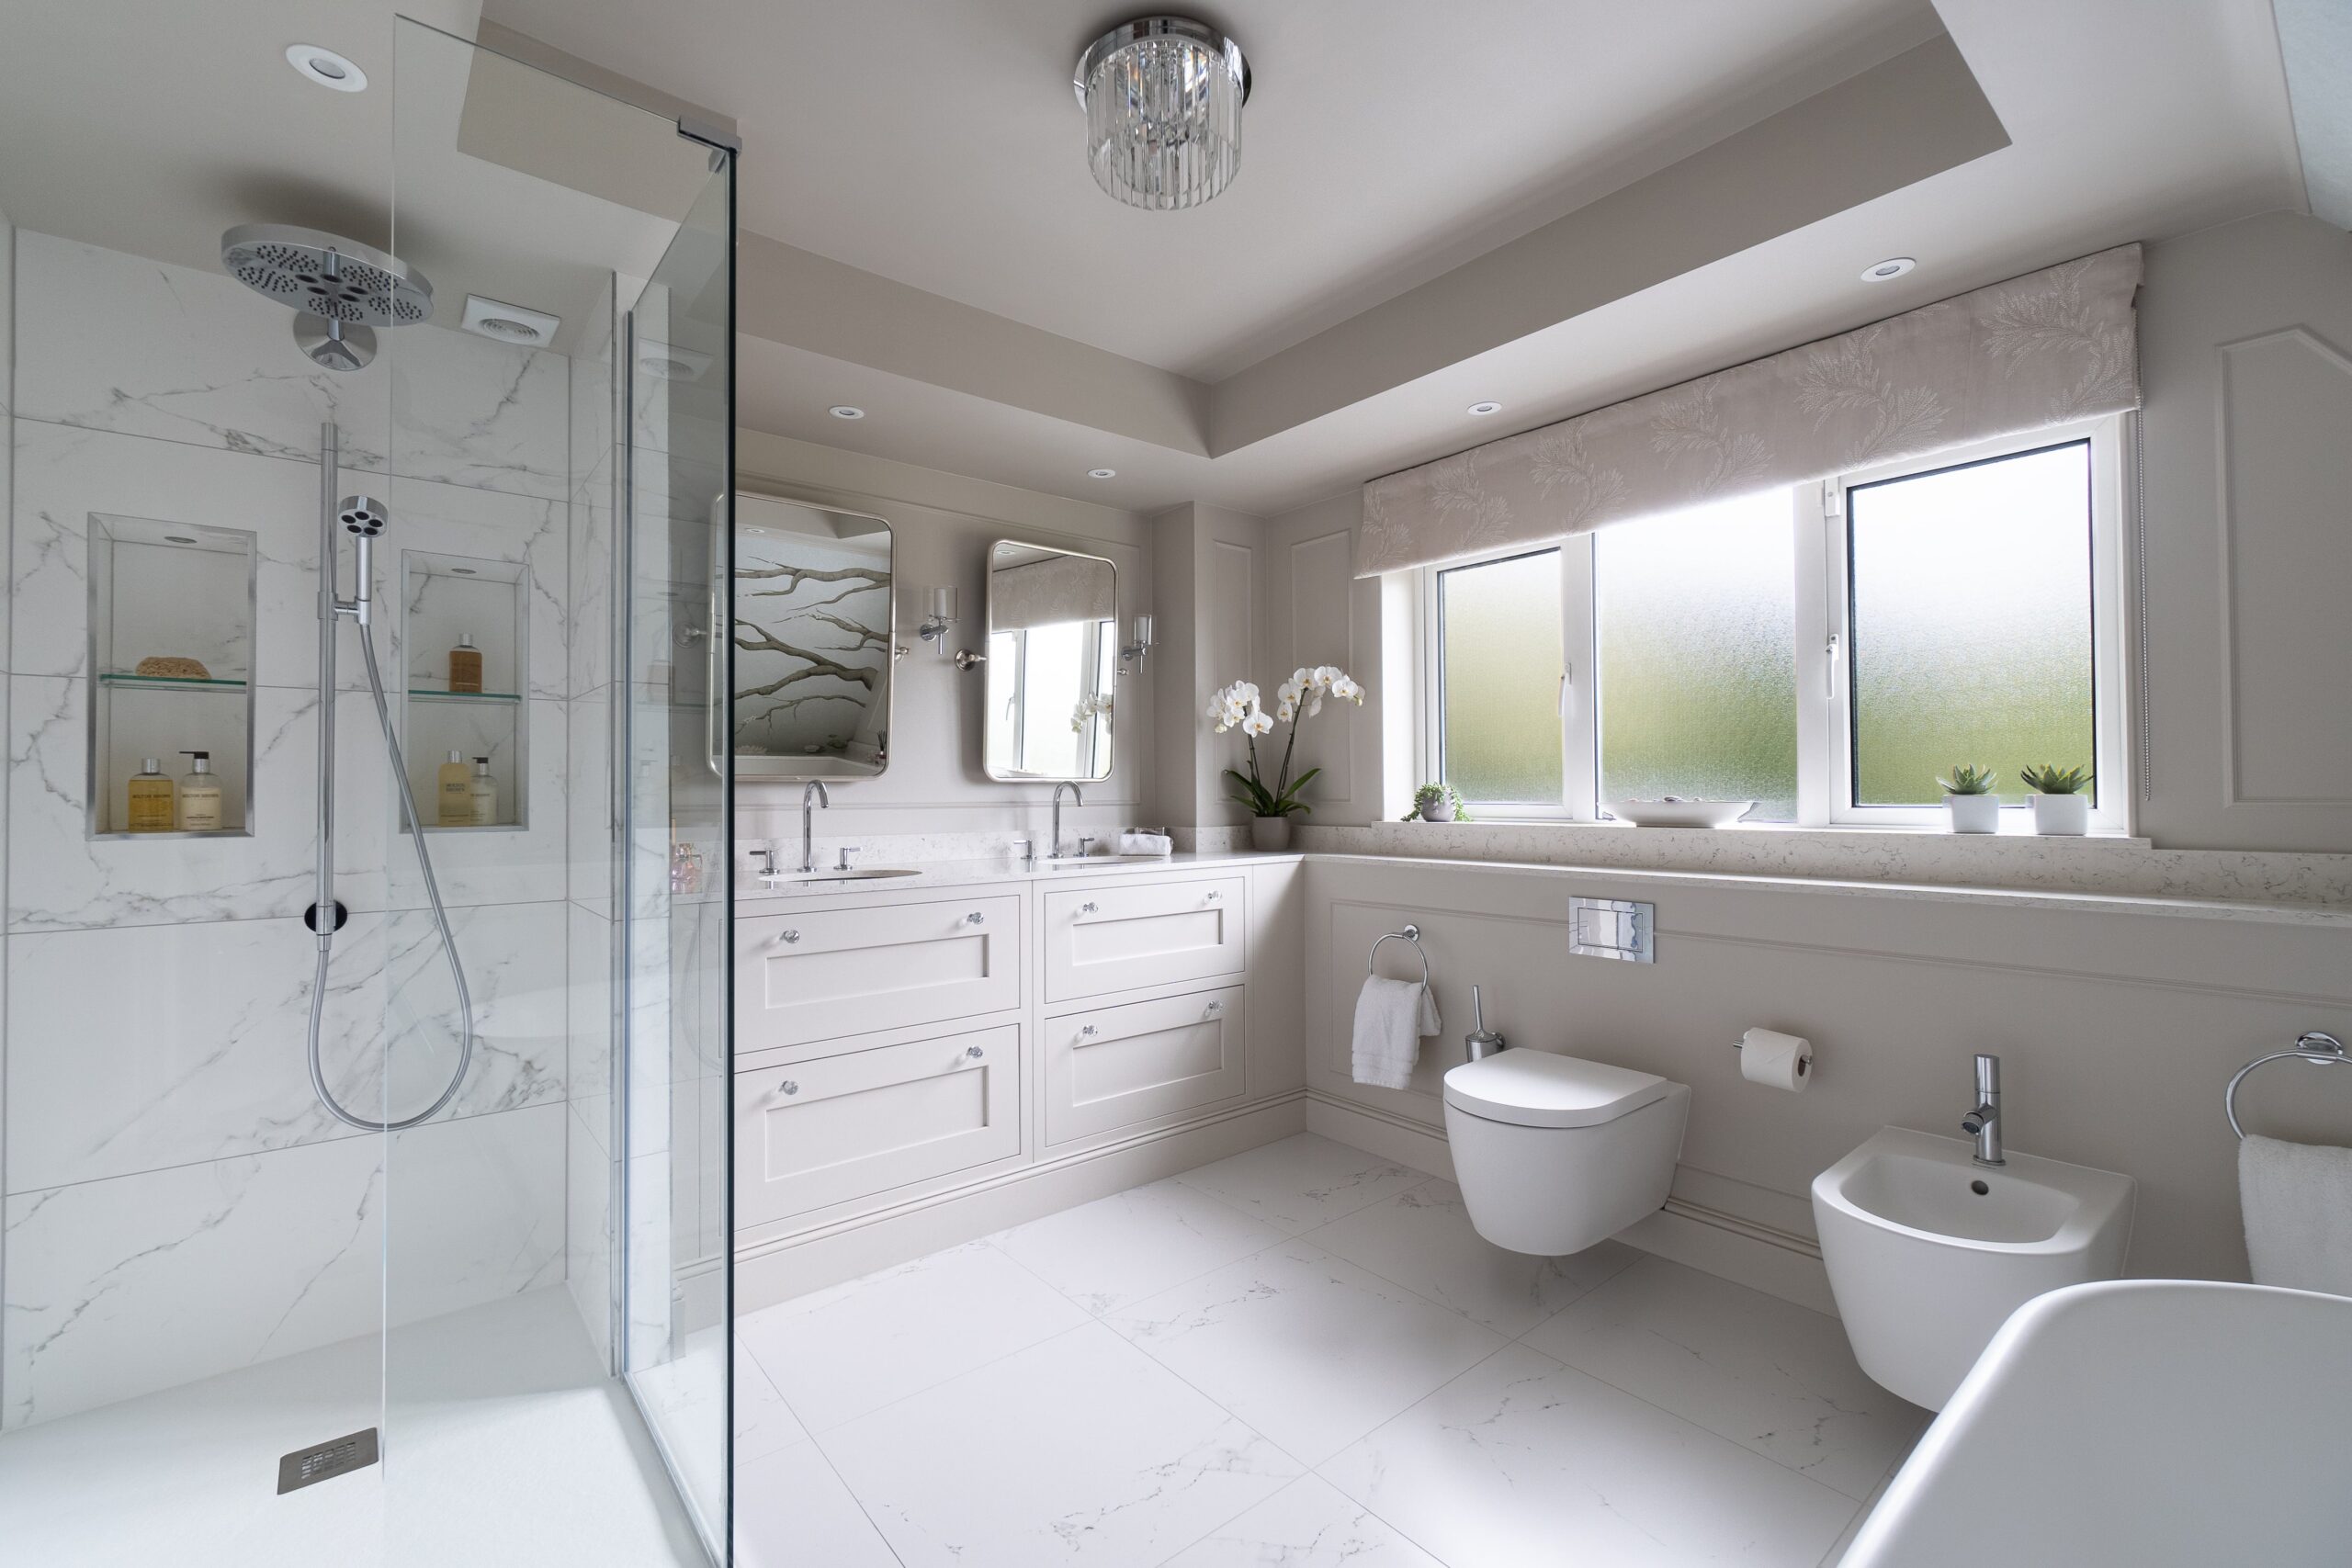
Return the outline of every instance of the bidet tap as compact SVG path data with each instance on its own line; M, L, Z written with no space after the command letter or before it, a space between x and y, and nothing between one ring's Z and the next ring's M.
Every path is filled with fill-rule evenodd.
M2000 1121L1999 1056L1979 1053L1974 1059L1975 1089L1978 1104L1962 1118L1962 1130L1975 1139L1974 1163L1991 1168L2005 1165Z

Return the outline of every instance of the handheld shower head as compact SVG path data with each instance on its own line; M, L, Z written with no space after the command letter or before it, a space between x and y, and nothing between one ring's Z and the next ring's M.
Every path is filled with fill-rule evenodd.
M373 497L360 494L345 497L338 503L337 519L348 532L361 538L371 538L381 534L389 522L389 513L384 503Z

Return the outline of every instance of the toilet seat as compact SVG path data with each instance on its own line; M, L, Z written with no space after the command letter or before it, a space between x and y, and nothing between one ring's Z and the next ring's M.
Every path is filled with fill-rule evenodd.
M1659 1076L1534 1049L1513 1049L1449 1069L1443 1080L1445 1104L1468 1114L1517 1126L1564 1128L1590 1126L1613 1121L1660 1100L1675 1086Z

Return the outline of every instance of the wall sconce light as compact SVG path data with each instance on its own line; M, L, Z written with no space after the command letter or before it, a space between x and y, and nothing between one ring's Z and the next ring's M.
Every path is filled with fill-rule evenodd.
M1119 660L1123 671L1131 663L1139 664L1148 654L1153 643L1154 620L1150 615L1139 615L1134 617L1132 624L1132 640L1119 649Z
M933 587L931 591L930 614L917 627L920 639L934 644L934 651L944 656L946 651L945 637L956 622L956 590L952 585Z

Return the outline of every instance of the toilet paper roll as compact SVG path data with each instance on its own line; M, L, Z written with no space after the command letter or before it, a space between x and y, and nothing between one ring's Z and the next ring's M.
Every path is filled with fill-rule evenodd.
M1812 1048L1808 1040L1763 1028L1751 1028L1742 1036L1740 1055L1741 1075L1750 1081L1800 1093L1808 1089L1813 1078L1810 1068Z

